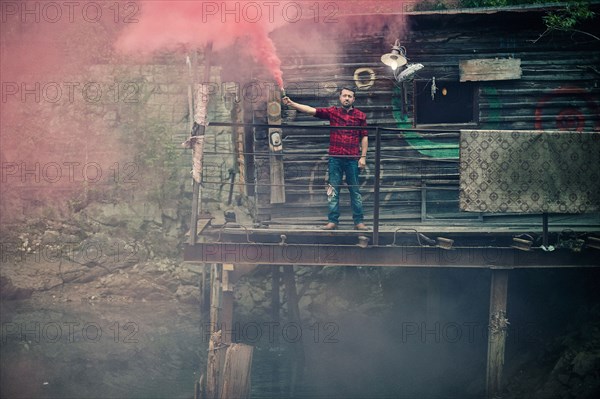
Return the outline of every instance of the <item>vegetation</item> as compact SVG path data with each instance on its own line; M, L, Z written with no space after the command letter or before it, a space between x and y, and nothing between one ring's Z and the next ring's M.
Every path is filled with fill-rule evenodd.
M580 23L586 20L591 19L595 16L595 13L589 9L589 3L581 2L571 2L564 7L566 8L553 12L548 12L543 18L547 29L545 33L554 30L578 32L588 35L600 41L600 38L599 38L587 32L584 32L576 28Z
M594 17L595 13L590 10L590 0L564 0L557 4L564 4L555 11L547 11L543 19L547 29L542 35L554 30L576 32L582 33L590 36L599 41L599 38L587 32L582 31L577 28L581 23ZM442 0L424 0L417 5L416 9L421 11L430 10L440 10L456 8L498 7L543 4L547 4L551 3L550 1L538 0L459 0L455 2Z

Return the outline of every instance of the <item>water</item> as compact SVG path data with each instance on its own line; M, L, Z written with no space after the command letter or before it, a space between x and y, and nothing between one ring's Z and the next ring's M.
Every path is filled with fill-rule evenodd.
M237 315L240 324L235 341L254 346L251 397L257 399L302 398L411 398L479 398L484 387L487 340L488 280L484 274L478 279L455 272L442 280L445 288L430 301L410 276L384 279L382 305L372 302L361 303L368 286L337 280L322 290L331 296L309 302L313 317L298 324L287 322L283 311L281 323L277 326L257 316L266 314L258 309L244 319ZM120 303L74 302L43 305L29 301L1 302L0 393L1 398L170 398L193 398L194 383L205 369L208 343L202 329L207 323L201 319L198 307L174 302ZM296 345L301 341L305 360L304 378L292 389Z
M197 374L205 360L206 346L202 341L197 307L170 302L160 303L130 303L126 304L80 303L51 304L42 306L26 301L15 301L1 304L2 345L0 350L1 384L1 398L8 398L188 398L193 397L193 389Z
M197 306L168 302L138 303L67 303L42 305L26 301L3 302L1 307L2 341L0 356L2 398L145 398L193 398L194 383L205 368L207 344ZM244 333L238 337L254 346L251 398L284 398L293 396L297 398L465 398L465 384L482 378L481 372L465 364L455 368L456 359L480 358L481 350L471 351L466 346L454 343L455 349L436 342L412 342L402 339L402 330L378 318L370 319L347 313L321 323L292 326L284 322L270 334L262 320L240 325ZM291 386L295 339L301 329L306 366L303 381L292 390ZM257 340L256 330L257 326L262 326L261 336Z

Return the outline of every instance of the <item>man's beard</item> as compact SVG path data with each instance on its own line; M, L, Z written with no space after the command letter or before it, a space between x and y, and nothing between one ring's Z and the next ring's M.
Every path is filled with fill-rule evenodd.
M343 103L342 102L342 107L347 110L351 109L352 107L352 103L347 103L349 104Z

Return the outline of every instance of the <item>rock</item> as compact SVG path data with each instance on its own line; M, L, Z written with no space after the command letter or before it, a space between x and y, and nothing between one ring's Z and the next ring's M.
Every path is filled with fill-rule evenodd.
M172 293L176 293L176 292L180 286L180 282L170 276L166 275L160 275L154 279L154 282L159 285L165 287Z
M128 204L124 203L112 204L92 203L86 207L82 212L90 219L103 225L113 227L125 226L131 214L133 213Z
M60 238L61 236L59 232L57 231L52 230L48 230L43 233L41 240L41 244L45 245L50 244L56 244L60 242Z
M311 297L307 295L303 295L299 300L299 307L301 310L302 311L310 311L311 307L313 301Z
M81 278L91 270L87 267L81 264L68 261L63 261L59 275L64 283L68 283L76 280Z
M575 357L572 362L573 366L572 372L579 375L583 377L589 374L595 373L600 367L600 351L595 351L589 352L583 351L585 352L579 352Z
M13 285L11 280L4 276L0 276L0 299L5 300L19 300L26 299L30 298L34 290L30 288L17 287Z
M175 294L175 295L178 300L183 303L194 304L199 304L200 292L199 288L189 285L180 285Z
M45 261L40 257L33 261L22 263L15 267L6 270L4 277L10 281L7 287L13 286L17 289L31 290L36 291L45 291L63 284L63 280L59 277L58 266L59 262L49 262Z
M109 273L109 270L99 267L93 267L87 269L83 274L77 277L70 281L70 283L77 284L83 284L91 282Z
M198 275L188 270L184 269L178 271L176 275L183 284L190 285L197 285L200 278Z
M569 375L567 374L559 374L557 377L558 381L562 383L563 385L567 385L569 382Z

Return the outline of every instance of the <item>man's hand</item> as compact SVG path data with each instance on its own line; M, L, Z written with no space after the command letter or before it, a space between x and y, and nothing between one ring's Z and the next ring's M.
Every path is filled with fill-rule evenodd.
M366 157L360 157L359 161L358 162L358 166L360 169L364 169L366 166Z
M291 108L303 113L306 113L310 115L315 115L317 110L313 107L306 105L297 103L293 101L287 96L286 96L282 98L282 103L287 106L291 107Z

